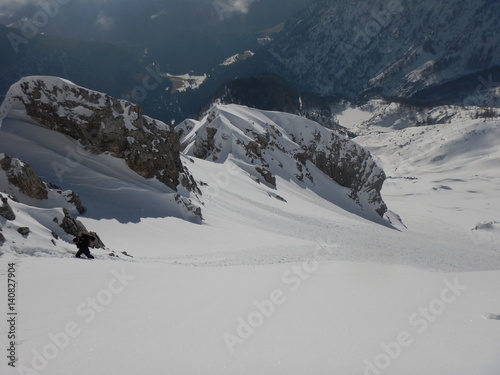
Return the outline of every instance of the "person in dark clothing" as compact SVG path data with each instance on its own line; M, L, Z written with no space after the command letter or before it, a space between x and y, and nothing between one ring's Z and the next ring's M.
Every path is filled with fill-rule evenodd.
M74 238L73 241L79 249L77 253L76 252L76 257L80 259L82 253L83 254L88 258L91 259L94 259L90 252L89 247L91 244L95 239L95 237L87 233L82 233L82 234Z

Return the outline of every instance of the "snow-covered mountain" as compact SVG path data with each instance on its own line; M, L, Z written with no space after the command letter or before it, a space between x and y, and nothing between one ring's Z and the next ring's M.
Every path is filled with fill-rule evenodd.
M269 48L271 65L275 66L275 71L298 83L300 87L321 95L339 95L357 100L367 92L393 97L417 97L423 101L462 99L479 87L483 92L492 89L491 83L498 81L498 68L500 61L498 34L500 27L500 2L489 0L445 0L433 1L419 0L333 1L323 0L316 2L306 11L291 19L274 44ZM492 104L476 102L476 106ZM488 79L493 74L494 80Z
M214 105L200 122L192 120L184 122L176 128L181 135L185 154L214 162L225 163L229 157L255 181L264 183L280 192L280 187L276 177L295 182L300 186L310 189L320 195L327 197L333 194L344 195L336 184L350 189L346 194L367 211L375 211L382 217L387 209L380 194L385 177L383 170L379 168L368 153L355 143L337 133L309 120L288 114L262 111L234 105Z
M380 194L385 175L365 150L346 138L313 122L296 116L273 112L266 112L233 105L229 106L215 105L200 121L186 120L174 130L168 125L143 115L139 106L76 85L58 77L26 77L11 87L0 109L0 120L2 124L1 150L15 156L17 164L29 163L30 175L35 182L30 185L33 190L40 189L40 194L31 194L31 200L18 199L20 193L8 179L3 186L2 193L10 194L22 204L38 207L67 208L64 200L56 206L57 199L49 198L45 188L46 184L31 170L31 165L44 180L69 190L81 195L84 203L80 203L80 215L85 204L88 216L95 218L115 218L125 222L147 217L178 217L187 220L201 222L205 198L199 186L208 183L200 177L191 173L190 156L222 164L232 161L241 174L257 185L263 183L269 196L282 200L283 180L292 182L302 189L309 189L322 198L335 203L347 210L377 221L386 214L387 208ZM145 192L150 189L155 192L147 199ZM217 182L209 182L211 190ZM53 232L52 225L46 231Z
M497 375L499 367L500 303L497 286L500 279L500 231L499 114L479 108L441 107L426 110L374 100L359 108L337 108L339 122L357 135L355 144L304 118L232 105L217 105L199 120L185 120L171 134L179 139L179 157L185 172L192 176L199 191L177 186L177 192L155 177L146 178L136 173L117 149L97 152L95 145L107 131L106 122L140 140L139 131L154 136L157 127L135 127L133 106L110 97L108 107L105 94L92 93L67 82L37 77L27 81L27 87L40 80L48 90L17 91L17 99L5 103L0 130L0 151L9 155L0 159L2 195L16 219L0 216L1 233L5 238L0 250L3 267L0 271L0 285L16 277L16 329L0 329L0 351L14 353L16 369L2 364L2 374L114 374L162 373L220 375L268 373L277 374L362 374ZM86 210L78 219L89 230L98 232L107 249L92 249L97 261L73 260L76 249L60 226L67 207L77 214L66 199L70 190L78 193ZM391 225L376 214L377 205L366 201L372 191L366 183L345 188L331 179L351 157L355 162L349 166L376 184L381 182L380 166L388 173L381 194L391 211L384 213ZM30 164L29 180L60 185L60 191L47 192L48 199L11 198L20 192L8 178L17 175ZM94 110L98 121L105 113L104 125L79 143L69 131L72 127L85 129L92 124ZM201 207L204 221L193 222L193 214L176 203L177 194ZM335 165L321 164L321 155L333 150ZM29 117L26 111L38 102L43 104ZM50 108L48 98L57 98L59 105ZM348 197L358 191L358 201Z
M201 208L191 200L191 193L195 196L198 190L193 178L184 166L180 157L180 148L178 135L170 126L142 115L139 107L123 100L118 100L104 94L82 88L68 81L53 77L31 77L20 81L10 89L6 98L0 107L0 121L2 125L2 151L29 164L44 181L77 192L81 197L91 217L112 218L134 222L144 216L173 216L195 221L201 221ZM151 200L143 199L148 190ZM100 183L91 183L92 179ZM43 200L47 197L37 197Z
M188 171L184 169L180 160L178 137L171 127L161 122L142 115L142 109L138 106L126 101L113 98L108 95L83 88L63 79L52 77L27 77L11 87L0 110L0 119L14 107L24 107L27 115L41 125L69 136L77 140L91 152L97 154L106 152L116 157L123 158L129 167L144 178L154 177L172 189L176 191L179 185L193 192L197 187Z

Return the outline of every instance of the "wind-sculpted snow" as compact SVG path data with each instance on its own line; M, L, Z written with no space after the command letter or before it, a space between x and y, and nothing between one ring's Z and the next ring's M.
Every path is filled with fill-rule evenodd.
M328 176L332 184L336 183L349 189L348 196L368 211L374 210L382 217L387 209L380 194L385 177L383 170L377 166L370 154L360 146L335 132L307 119L283 113L262 111L234 105L215 105L200 122L191 120L183 122L176 129L181 135L184 152L189 155L215 162L222 163L231 155L254 180L273 186L279 190L276 180L277 176L294 181L304 187L318 189L317 176L322 173Z

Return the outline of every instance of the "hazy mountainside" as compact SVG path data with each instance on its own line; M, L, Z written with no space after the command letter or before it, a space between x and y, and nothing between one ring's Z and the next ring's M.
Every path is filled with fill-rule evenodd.
M375 93L393 97L413 97L427 89L425 97L420 96L420 100L465 100L465 93L448 88L453 81L459 89L469 88L469 94L485 81L491 84L487 74L494 73L493 82L498 82L498 69L490 70L500 64L500 46L498 42L498 31L500 27L500 0L442 0L438 1L402 0L365 2L361 1L316 1L308 10L292 18L269 50L270 56L268 61L272 71L281 72L287 79L295 81L299 87L320 95L339 95L353 99L360 99L364 93ZM486 82L484 90L491 89Z
M63 77L83 86L140 104L145 113L166 123L176 123L193 116L214 99L267 109L273 109L304 115L329 127L334 125L327 109L332 97L342 97L354 100L373 94L427 101L464 102L471 105L498 106L499 55L496 31L499 27L499 1L440 0L434 3L416 0L363 2L357 1L322 1L298 0L281 1L271 0L250 2L189 0L149 1L140 6L128 0L125 7L116 7L113 2L90 2L77 0L60 6L45 26L33 28L31 17L46 9L33 3L2 12L0 30L0 96L4 95L10 86L26 75L50 75ZM207 76L206 81L198 88L176 93L168 74ZM274 85L261 75L272 72L284 80ZM221 65L225 60L249 52L245 60L235 60L231 65ZM32 33L27 35L23 28L28 26ZM310 5L306 11L297 12Z
M65 78L85 87L139 103L143 106L146 113L167 123L177 122L194 115L222 83L241 74L230 69L219 69L218 65L230 56L249 50L262 48L257 39L275 33L274 28L283 23L293 14L310 4L312 0L221 1L195 0L157 0L138 3L132 0L113 2L75 0L52 7L35 1L0 3L0 100L9 87L23 77L33 75L51 75ZM182 93L171 93L172 84L166 77L159 77L157 71L177 75L186 74L211 75L215 69L215 82L199 90L192 90ZM33 19L34 15L47 18L47 22L41 23Z
M453 124L462 123L470 121L477 123L489 121L496 122L500 116L500 109L496 108L487 108L471 106L459 106L451 105L433 106L415 105L404 103L397 103L379 99L367 101L367 103L357 107L353 107L349 104L340 105L333 110L336 115L340 116L339 120L345 126L359 136L377 132L388 132L400 130L407 128L418 128L427 126ZM348 122L346 125L345 114L355 113L357 117L356 125Z

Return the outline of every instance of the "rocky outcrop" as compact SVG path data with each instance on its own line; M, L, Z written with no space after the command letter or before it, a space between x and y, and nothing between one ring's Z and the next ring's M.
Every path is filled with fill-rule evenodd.
M314 175L318 176L318 170L340 185L350 189L349 197L366 209L373 209L378 215L383 216L387 209L380 192L386 176L384 172L375 162L368 151L349 139L312 121L289 114L262 111L234 105L214 105L200 122L188 120L178 126L177 130L182 136L184 152L189 155L220 163L224 163L230 155L247 166L244 170L256 181L277 189L277 175L287 180L293 179L309 187L315 188Z
M85 209L81 200L78 194L70 190L63 191L61 187L45 182L36 174L30 165L16 158L13 158L6 154L0 154L0 173L4 173L5 177L0 180L0 191L12 193L12 199L18 202L29 204L33 203L33 199L37 200L50 201L49 203L44 202L43 206L45 207L52 204L53 206L64 205L68 207L75 208L78 213L83 213Z
M85 211L85 207L84 207L79 195L76 193L72 191L69 191L67 195L65 195L66 200L70 203L74 205L78 212L78 213L83 214Z
M64 217L60 226L65 232L74 236L77 236L82 233L87 232L87 229L82 222L74 218L73 217L67 209L63 209Z
M94 232L89 232L82 222L76 219L72 216L68 210L63 209L64 217L60 226L65 232L76 237L84 233L89 233L97 239L91 244L95 248L105 248L105 246L98 235Z
M384 171L376 165L369 152L360 146L345 138L336 136L332 132L331 136L323 140L321 132L317 130L312 137L314 141L310 142L302 143L301 146L304 152L295 155L302 165L306 166L307 161L310 161L324 173L340 185L351 189L350 197L357 201L363 196L367 199L368 203L378 206L376 211L381 217L388 209L383 201L380 192L386 177Z
M12 221L16 219L16 216L8 202L8 199L4 197L0 194L0 198L2 202L2 206L0 206L0 216L1 216L8 220Z
M39 207L49 207L58 208L63 207L64 216L60 227L67 233L75 236L88 231L82 223L78 220L74 219L69 210L83 213L85 209L78 194L70 190L63 191L60 187L52 184L48 184L41 180L35 173L30 165L18 159L9 156L5 154L0 154L0 190L14 195L10 195L9 198L17 203L25 204L31 206L37 206L37 201L43 201ZM0 216L10 221L16 220L16 216L9 202L9 199L0 194L0 198L2 202L0 209ZM30 228L23 226L19 226L16 231L23 236L28 237L31 232ZM104 245L96 233L92 232L96 239L93 245L104 249ZM56 217L53 221L59 224L59 220ZM52 234L56 239L58 235L51 231Z
M48 199L48 194L45 183L36 175L31 166L18 159L9 156L5 154L0 154L0 166L6 173L9 183L17 187L21 193L31 198L38 199Z
M29 227L21 227L17 229L17 232L23 236L28 236L31 231Z
M19 102L23 104L28 115L39 124L67 135L77 140L91 152L97 154L107 152L116 157L124 159L130 168L144 178L156 178L172 189L177 190L180 185L191 191L197 190L195 181L184 167L180 158L180 146L178 134L168 125L143 115L140 106L77 86L68 81L53 77L26 77L12 87L8 94L10 103Z

